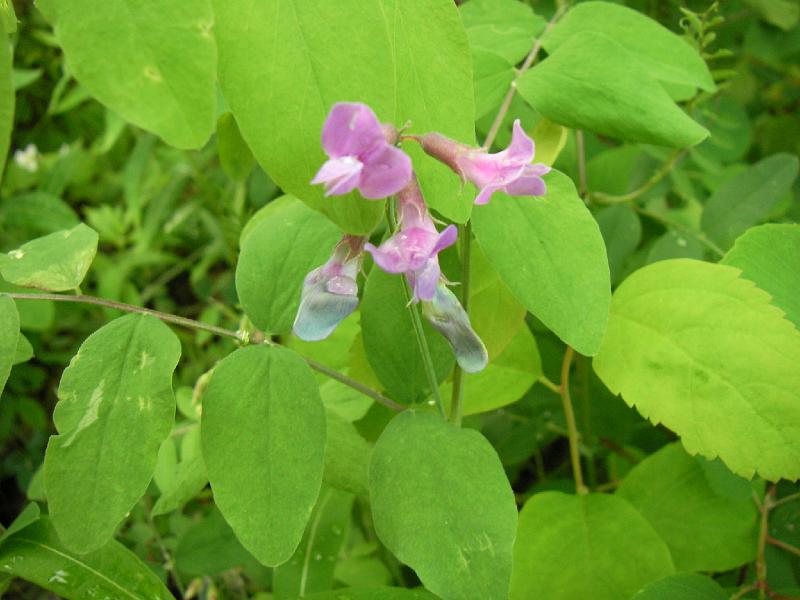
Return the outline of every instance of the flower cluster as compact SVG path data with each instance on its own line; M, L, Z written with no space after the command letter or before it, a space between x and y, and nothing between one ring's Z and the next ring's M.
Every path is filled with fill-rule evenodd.
M335 248L328 262L307 274L294 327L295 334L305 340L319 340L328 336L342 320L354 311L358 303L357 276L365 250L377 266L389 273L404 275L413 293L412 302L421 303L423 316L447 338L462 369L467 372L477 372L489 362L485 347L472 328L468 316L442 275L437 254L457 242L457 227L451 224L439 231L424 199L409 157L395 145L401 139L395 126L380 123L373 111L363 103L336 103L328 116L322 130L322 146L329 158L321 167L311 183L324 185L326 196L347 194L356 189L366 199L381 199L396 195L396 230L377 247L362 237L345 235ZM544 164L532 164L536 147L517 119L514 123L511 143L507 149L493 154L455 141L435 132L401 137L418 142L426 153L447 165L465 182L470 181L480 189L474 204L487 204L496 190L511 195L536 196L546 194L546 185L542 177L551 169Z

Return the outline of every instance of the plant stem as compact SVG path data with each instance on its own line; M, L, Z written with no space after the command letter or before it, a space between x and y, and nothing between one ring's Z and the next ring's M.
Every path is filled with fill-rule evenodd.
M459 226L462 249L462 270L461 293L461 303L464 310L468 315L470 286L471 244L471 226L469 221L465 224ZM456 363L453 373L453 379L450 416L451 422L457 426L461 426L462 414L462 406L464 373L460 366Z
M657 170L642 186L628 193L621 195L612 195L596 192L590 195L591 199L601 204L617 204L629 202L635 200L651 189L669 173L678 161L682 159L686 154L686 150L676 150L663 166Z
M40 293L6 293L12 298L20 300L46 300L79 303L100 306L130 313L146 314L175 325L192 329L206 331L219 336L233 339L241 343L247 343L247 336L244 332L231 330L207 324L191 319L172 314L111 300L84 295L71 295ZM364 384L311 359L303 357L311 368L352 388L395 411L403 411L405 407L388 398L379 392L370 388ZM263 343L274 345L271 340L267 339Z
M494 141L509 109L517 88L517 82L522 76L532 65L536 59L541 48L543 38L563 15L568 8L566 2L558 7L557 11L548 23L543 31L537 38L531 50L518 70L514 79L511 83L510 87L490 128L483 145L483 150L488 150Z
M682 231L692 236L720 257L726 255L724 251L702 233L694 230L678 222L672 220L659 214L632 204L632 208L638 213L661 223L666 226L672 227Z
M759 502L757 497L754 493L754 499L758 506L761 516L757 550L756 567L756 585L759 590L759 598L766 598L767 583L766 579L767 575L767 567L766 563L765 552L768 535L768 523L769 513L773 506L772 501L776 486L772 484L765 494L763 502Z
M550 390L557 394L561 394L561 387L549 379L546 375L543 374L539 376L538 382L540 383Z
M793 554L800 557L800 548L794 546L771 536L767 536L766 541L770 544L783 550Z
M574 354L574 350L567 345L562 364L561 375L560 392L568 430L569 447L573 473L577 494L588 494L588 490L584 484L579 451L579 437L576 425L575 417L570 395L569 382L570 368Z
M575 131L576 149L578 173L578 193L581 198L585 198L587 190L586 168L584 132L579 129Z
M800 491L786 496L777 500L773 502L772 507L773 509L784 504L788 503L793 501L800 500Z

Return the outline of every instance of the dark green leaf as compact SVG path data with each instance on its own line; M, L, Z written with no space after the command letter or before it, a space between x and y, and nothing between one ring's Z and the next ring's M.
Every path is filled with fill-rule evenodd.
M706 576L694 573L677 573L652 582L631 597L631 600L728 600L729 596L714 580Z
M20 336L20 324L19 315L14 300L10 297L6 295L0 295L0 392L1 394L9 376L12 366L15 362Z

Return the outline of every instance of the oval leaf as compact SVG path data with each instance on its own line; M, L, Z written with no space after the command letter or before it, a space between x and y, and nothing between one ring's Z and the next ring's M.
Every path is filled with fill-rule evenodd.
M145 492L153 474L160 445L169 434L174 420L175 402L172 390L172 374L180 357L180 342L170 329L152 316L136 314L116 319L93 334L85 341L63 374L58 391L59 400L53 418L58 434L50 437L44 463L45 488L51 517L61 539L69 547L81 553L96 550L110 539L118 525Z
M654 422L661 422L680 435L686 450L714 459L718 455L733 472L749 478L756 472L767 479L800 478L800 406L796 403L800 387L800 334L778 309L770 304L770 296L739 276L738 269L687 259L658 261L634 273L615 291L607 334L593 367L607 387Z
M407 411L394 418L380 436L374 449L369 471L371 501L376 532L383 543L402 561L412 567L428 589L447 599L506 598L511 570L511 554L516 530L517 514L513 493L497 454L487 440L475 430L459 429L434 414Z
M649 584L634 595L630 600L728 600L730 596L718 583L709 577L694 573L677 573L663 578Z
M321 486L326 435L324 410L313 374L301 357L289 350L261 345L238 350L219 363L213 374L203 399L202 432L203 456L216 503L241 542L258 560L267 565L275 566L289 559L299 544Z
M548 189L545 197L508 197L498 192L491 203L476 210L473 219L476 237L490 263L523 305L568 344L584 355L592 355L597 352L605 331L611 295L608 263L604 241L596 222L577 193L571 180L561 173L553 172L546 177Z
M12 366L16 361L18 347L20 338L20 324L19 315L14 300L10 297L6 295L0 295L0 392L1 394L9 376Z
M674 571L668 549L650 525L625 501L613 496L597 494L575 496L557 492L543 492L530 497L521 511L516 543L514 547L514 567L511 585L510 600L526 600L537 598L552 600L572 600L578 598L590 598L594 600L618 600L629 597L644 584Z

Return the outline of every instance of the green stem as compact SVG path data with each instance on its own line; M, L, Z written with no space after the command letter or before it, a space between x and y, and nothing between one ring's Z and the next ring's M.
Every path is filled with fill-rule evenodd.
M563 407L568 430L569 450L576 490L577 494L587 494L588 490L584 483L579 451L579 437L574 414L570 393L569 381L570 369L575 350L568 346L565 352L562 364L560 389Z
M657 171L641 186L635 190L623 195L612 195L596 192L590 195L591 199L601 204L617 204L630 202L638 198L651 189L668 174L679 160L686 154L686 150L676 150L663 166Z
M581 198L585 198L587 190L586 165L584 131L579 129L575 131L575 135L578 173L578 193Z
M471 226L468 221L466 224L459 226L462 249L462 271L461 294L461 301L464 311L468 313L469 305L470 283L471 248ZM464 373L460 366L456 363L453 373L453 381L451 401L450 419L453 424L460 426L462 418L462 405L463 395Z

